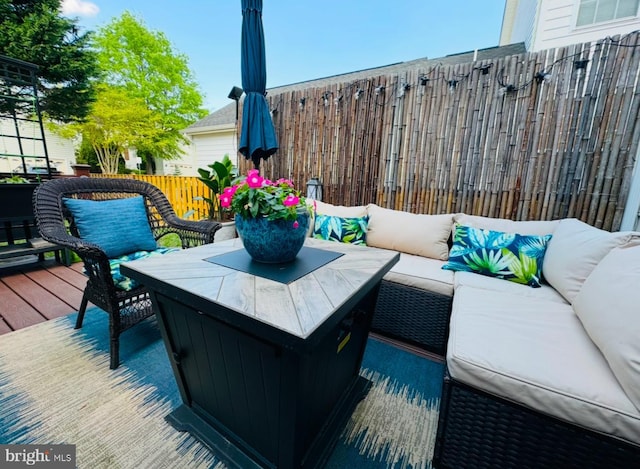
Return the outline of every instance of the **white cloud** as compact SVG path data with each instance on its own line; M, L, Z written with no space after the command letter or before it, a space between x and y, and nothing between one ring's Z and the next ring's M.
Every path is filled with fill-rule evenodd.
M89 1L81 0L63 0L61 4L61 10L64 15L75 15L85 17L94 17L99 13L100 9L96 4Z

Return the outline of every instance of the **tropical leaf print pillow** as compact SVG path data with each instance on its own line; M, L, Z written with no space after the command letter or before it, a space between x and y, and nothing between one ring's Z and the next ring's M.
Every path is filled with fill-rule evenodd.
M175 248L166 248L162 247L152 251L138 251L130 254L124 255L114 259L109 259L110 271L116 288L126 291L129 291L139 286L138 282L130 278L123 275L120 271L120 266L122 263L154 256L161 255L171 252L178 251L181 249Z
M487 230L456 224L448 263L443 265L442 269L457 271L466 271L507 280L539 288L542 276L542 264L548 241L551 239L551 235L539 236L531 236Z
M341 217L318 214L316 213L313 238L359 245L366 245L366 236L368 221L368 217L345 218Z

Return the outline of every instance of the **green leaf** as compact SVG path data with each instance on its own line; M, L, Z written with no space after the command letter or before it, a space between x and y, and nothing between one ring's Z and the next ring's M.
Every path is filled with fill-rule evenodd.
M209 180L211 177L210 172L204 169L200 168L198 168L197 171L200 175L200 179L204 181Z
M225 178L228 178L229 174L229 172L227 168L222 162L217 161L210 165L216 174L216 175L219 181Z

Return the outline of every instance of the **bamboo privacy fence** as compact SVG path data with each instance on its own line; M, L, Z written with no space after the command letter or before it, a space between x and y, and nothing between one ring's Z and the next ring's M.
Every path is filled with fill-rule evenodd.
M302 186L311 176L320 177L324 187L324 200L334 204L357 205L373 202L385 207L429 214L458 212L522 220L544 220L571 216L612 231L620 227L639 142L639 34L629 36L492 60L454 65L433 64L433 68L411 70L406 72L268 96L279 141L279 152L261 164L261 173L270 178L289 177ZM243 174L252 164L241 158L240 169ZM551 74L550 80L543 79L543 71Z
M429 214L460 212L519 220L546 220L572 216L607 230L619 229L629 190L640 138L640 34L634 33L629 36L492 60L454 65L433 64L433 68L411 70L406 72L268 96L279 141L279 151L260 166L262 174L272 179L291 177L301 189L310 177L321 177L326 202L344 205L359 205L373 202L384 207ZM208 195L206 187L193 176L124 176L145 180L158 186L167 195L179 216L194 210L193 219L207 216L206 203L197 199ZM252 163L240 158L240 172L250 169ZM551 73L551 80L543 80L544 73Z

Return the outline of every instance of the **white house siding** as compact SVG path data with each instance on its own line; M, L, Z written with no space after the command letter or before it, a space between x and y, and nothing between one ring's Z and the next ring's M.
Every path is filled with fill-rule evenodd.
M58 171L62 172L64 174L73 174L73 169L70 165L75 164L75 145L73 140L63 138L58 135L52 133L45 130L45 135L50 164L56 167Z
M156 169L156 174L173 175L177 174L185 176L198 176L197 169L204 168L215 161L221 161L226 153L237 166L237 137L234 126L219 126L215 128L211 127L198 129L197 132L183 132L190 143L183 145L183 154L182 158L173 160L159 160Z
M580 3L580 0L539 0L539 19L537 31L534 41L529 50L535 51L560 47L568 45L594 41L615 35L624 35L640 28L640 18L638 17L616 20L580 27L575 27Z
M177 159L166 160L160 159L156 160L155 174L160 175L171 175L192 176L197 175L192 147L194 146L189 143L183 143L181 146L183 153L181 158Z
M630 18L605 22L576 28L576 20L581 0L506 0L505 9L500 40L500 45L505 45L523 41L528 51L536 51L561 47L573 44L596 41L607 36L622 35L640 29L640 17Z
M538 5L538 0L507 0L506 2L501 35L500 40L500 45L506 45L520 42L524 42L527 49L529 50L534 40Z
M75 146L73 140L65 139L49 131L45 128L45 141L50 164L64 174L73 174L72 164L75 163ZM38 123L20 122L19 127L20 136L26 137L22 139L22 154L32 156L45 156L44 147L41 141L28 139L34 137L39 139L41 135ZM20 155L21 153L17 138L1 136L0 141L0 154ZM2 156L0 160L0 172L11 172L22 166L22 159L14 156ZM0 119L0 135L16 136L13 119ZM25 165L40 166L45 165L44 158L25 158Z
M222 128L214 129L204 132L193 133L187 135L191 141L190 151L193 163L193 175L197 174L197 168L204 168L208 165L216 161L221 161L226 153L237 167L238 150L237 135L235 127L223 126Z

